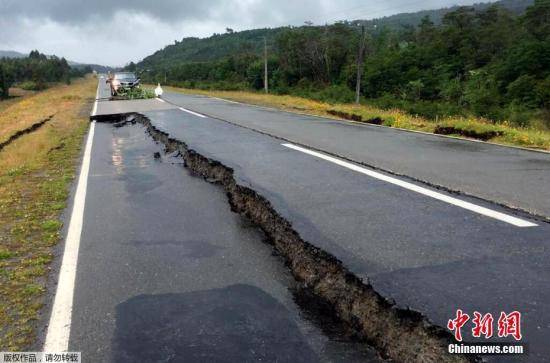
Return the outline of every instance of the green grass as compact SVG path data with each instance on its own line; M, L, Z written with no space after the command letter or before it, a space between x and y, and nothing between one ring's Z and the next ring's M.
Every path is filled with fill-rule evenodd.
M0 109L0 139L36 121L46 115L55 113L54 118L41 128L16 140L0 151L0 350L27 350L34 341L36 325L44 302L44 294L50 263L53 259L52 247L59 242L62 224L60 218L69 194L69 189L74 178L83 139L89 124L87 115L97 86L96 80L90 79L76 81L70 86L58 86L25 98L6 107Z
M14 256L15 254L13 252L3 249L1 249L0 252L0 260L8 259Z
M60 221L56 220L49 220L42 223L42 228L44 232L49 233L56 232L61 228L62 224Z
M117 97L123 98L131 100L138 99L147 99L154 98L155 96L154 91L151 89L146 88L142 87L134 87L136 88L126 89L122 89L118 91L118 93Z

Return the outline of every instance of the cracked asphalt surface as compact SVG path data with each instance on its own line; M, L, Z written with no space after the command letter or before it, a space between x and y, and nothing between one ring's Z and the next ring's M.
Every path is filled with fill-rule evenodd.
M501 311L517 310L523 312L525 339L530 345L532 359L536 361L550 356L550 349L545 343L550 332L550 292L547 287L550 276L550 254L548 248L550 225L543 222L533 228L519 228L409 191L284 147L280 140L212 118L201 118L176 110L144 112L157 129L187 144L190 149L232 168L239 183L248 186L268 199L279 213L293 224L293 228L304 239L337 257L356 275L370 282L383 296L395 300L399 307L408 307L421 312L438 325L444 326L457 310L490 312L497 317ZM476 200L462 199L510 214L510 210Z
M379 361L375 352L367 346L350 340L342 329L322 316L295 288L293 280L281 259L273 254L270 246L264 243L262 233L231 211L224 194L219 188L191 175L175 158L164 156L161 161L154 158L154 153L162 150L145 132L142 126L136 125L119 128L99 123L96 127L88 188L88 194L77 274L69 350L82 351L83 360L98 362L177 361L200 362L233 361L328 362Z
M202 96L167 93L163 99L188 109L244 126L362 163L482 198L550 218L550 153L523 150L482 143L398 130L374 125L358 124L290 113L267 108L250 106Z
M523 342L529 344L529 355L520 357L522 361L549 361L550 311L550 252L550 224L488 201L448 194L466 201L537 223L536 227L520 228L430 198L372 178L282 146L282 138L354 160L546 216L550 216L550 155L545 154L298 115L202 97L170 94L163 96L170 104L139 111L155 126L199 153L233 169L237 180L267 198L280 215L287 219L303 239L337 257L353 273L372 284L377 291L398 304L421 312L442 327L459 310L498 314L517 310L523 313ZM100 360L134 361L139 357L155 360L149 353L160 346L167 358L190 354L190 361L265 360L293 361L302 356L304 361L376 361L376 355L366 347L343 339L338 330L328 333L314 313L307 312L294 290L292 278L282 263L262 241L263 235L231 211L220 188L188 174L176 155L163 155L161 160L154 160L153 153L160 150L138 124L119 128L99 123L96 128L77 275L70 348ZM178 106L228 121L195 116L171 106ZM463 332L467 340L473 341L470 332ZM267 345L274 339L285 344Z

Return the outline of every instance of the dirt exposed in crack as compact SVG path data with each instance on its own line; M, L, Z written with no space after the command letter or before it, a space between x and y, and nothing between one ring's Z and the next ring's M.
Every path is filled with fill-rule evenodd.
M354 335L376 348L384 358L402 362L471 362L480 361L479 357L462 355L452 355L447 353L448 344L453 342L451 334L446 330L429 322L421 313L399 308L376 292L370 284L361 280L344 267L342 263L333 256L302 239L289 222L278 214L269 201L250 188L237 184L232 169L215 160L210 159L189 148L183 141L173 139L167 134L155 128L147 117L140 115L133 115L114 124L118 127L138 122L144 125L153 139L164 145L166 153L177 152L183 159L186 167L209 182L220 185L226 191L229 202L233 211L246 217L266 234L268 241L283 258L301 288L307 290L310 296L319 299L320 304L327 307L339 321L346 325Z
M478 132L474 130L468 130L457 128L450 126L445 126L437 125L434 131L434 134L447 135L459 135L479 140L483 141L487 141L495 137L504 135L504 131L490 131Z
M24 129L20 130L19 130L13 134L5 141L0 143L0 151L8 145L19 138L34 131L38 129L51 120L54 116L55 115L50 115L44 119L37 122Z
M361 115L346 112L332 109L330 109L326 111L329 114L344 119L358 122L362 122L370 124L378 125L382 125L384 121L383 119L379 117L375 117L367 119L363 119Z
M488 199L484 197L447 186L429 181L429 180L401 173L395 170L380 167L371 163L351 158L343 154L333 153L322 150L311 145L307 144L265 131L262 131L256 128L237 123L218 117L212 115L208 115L209 117L232 125L238 127L250 130L256 133L268 136L272 138L284 141L316 151L329 154L329 155L385 173L412 181L420 183L434 189L443 191L448 193L462 196L480 201L483 203L490 203L517 213L523 214L534 220L546 223L550 223L550 216L546 216L538 212L513 205L505 202ZM401 131L408 132L417 132L412 130L405 130L401 129ZM506 145L495 144L496 146L507 147ZM536 150L529 150L535 152L539 152ZM371 120L377 120L375 118Z

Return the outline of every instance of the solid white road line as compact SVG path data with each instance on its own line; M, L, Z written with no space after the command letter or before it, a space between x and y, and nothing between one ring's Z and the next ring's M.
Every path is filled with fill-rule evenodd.
M161 101L159 102L165 103L165 101L160 98L157 97L156 100Z
M97 108L99 95L99 88L100 84L98 81L98 84L96 92L96 97L93 108L91 116L95 116L97 112Z
M195 112L184 108L183 107L179 107L180 110L194 115L202 118L206 118L206 116Z
M95 121L92 121L87 139L79 178L67 235L65 243L64 251L57 288L44 347L44 351L50 352L67 351L68 347L70 334L72 313L73 297L79 248L82 229L88 177L93 139L95 127Z
M211 97L214 99L215 99L223 101L230 103L239 104L244 105L242 104L249 106L255 106L257 105L247 104L240 102L235 101L221 98L215 97Z
M404 188L433 198L477 213L495 219L511 224L518 227L530 227L537 226L537 224L499 212L483 207L455 198L449 196L393 177L377 172L337 158L292 144L284 143L282 146L308 154L344 167L349 169L372 177Z
M97 109L97 105L98 101L96 100L93 107L92 115L91 115L92 117L96 115Z

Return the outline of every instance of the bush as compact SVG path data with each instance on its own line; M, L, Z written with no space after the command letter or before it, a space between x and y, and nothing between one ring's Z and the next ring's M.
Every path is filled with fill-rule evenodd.
M494 79L487 74L486 70L481 69L481 70L470 71L469 78L466 84L464 95L464 99L470 109L475 115L489 118L495 120L499 120L503 117L500 102L500 95Z
M422 116L431 119L442 118L450 116L467 116L467 115L463 108L454 103L421 100L415 101L409 101L401 99L397 99L390 94L386 94L383 96L376 99L369 100L368 103L378 108L381 108L386 110L394 108L400 109L414 115Z
M400 108L411 114L426 117L431 119L435 119L438 117L448 116L446 115L453 112L448 112L442 104L426 101L419 101L415 102L404 102L404 105Z
M550 75L548 75L545 79L539 82L536 87L536 91L537 97L542 107L548 111L549 109L550 111Z
M509 100L513 102L520 103L527 107L533 108L537 106L537 93L535 87L536 83L536 79L532 76L528 75L522 75L512 82L507 86L507 96Z
M463 92L462 85L459 79L455 78L449 80L443 81L440 87L440 95L444 100L449 102L456 101L460 102L462 98Z
M323 102L330 103L352 103L355 99L355 93L346 86L344 85L334 85L322 88L316 87L305 80L304 82L301 82L301 87L295 89L291 91L291 94L297 96L312 99Z
M126 89L122 89L118 91L118 96L124 97L131 100L134 99L145 99L152 98L156 97L153 90L139 87L134 87L136 88Z
M169 85L177 87L193 89L208 90L216 90L235 91L239 91L250 90L246 82L230 81L202 81L186 80L188 81L170 82L169 81Z
M20 89L31 91L38 91L43 90L47 88L47 86L44 82L38 81L39 82L31 81L26 81L24 82L23 82L18 85Z
M511 103L506 109L506 118L512 125L520 127L525 127L530 126L531 122L534 118L536 113L534 110L527 106L516 102Z
M330 86L324 89L319 92L319 96L324 100L328 102L341 103L351 103L355 101L355 92L351 90L346 86L342 85L333 85L335 86Z

